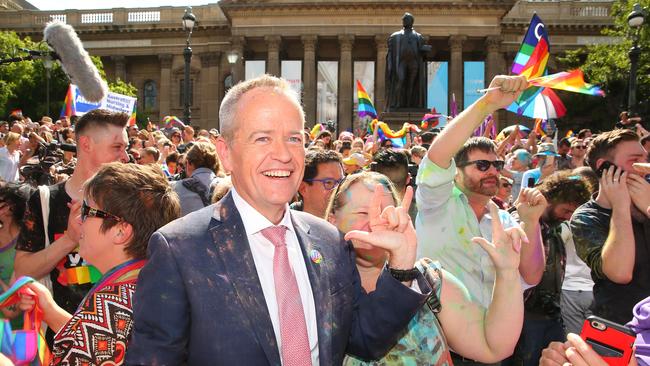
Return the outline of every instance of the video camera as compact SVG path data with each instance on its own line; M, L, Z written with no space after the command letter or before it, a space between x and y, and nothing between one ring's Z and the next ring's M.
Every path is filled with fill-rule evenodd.
M26 182L33 186L44 185L50 185L56 183L56 174L64 174L71 175L74 171L74 163L70 163L64 164L63 160L64 152L71 152L76 153L76 145L61 143L55 140L49 143L39 142L36 156L38 159L38 163L29 163L19 169ZM52 169L54 166L54 172Z

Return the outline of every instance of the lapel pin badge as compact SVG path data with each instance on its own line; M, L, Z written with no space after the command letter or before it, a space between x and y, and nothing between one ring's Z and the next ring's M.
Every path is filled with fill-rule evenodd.
M309 255L312 262L316 264L320 264L322 262L323 258L320 252L314 249L312 249Z

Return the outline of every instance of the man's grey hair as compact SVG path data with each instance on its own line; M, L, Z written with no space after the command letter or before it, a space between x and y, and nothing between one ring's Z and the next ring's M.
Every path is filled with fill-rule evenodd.
M272 91L282 93L290 99L295 104L299 111L304 126L305 118L298 94L292 89L287 81L281 78L266 74L259 77L241 82L229 89L221 103L219 114L221 133L224 139L229 143L233 141L235 136L236 127L236 117L237 105L244 94L254 89L261 88L268 88ZM264 124L264 121L259 122Z

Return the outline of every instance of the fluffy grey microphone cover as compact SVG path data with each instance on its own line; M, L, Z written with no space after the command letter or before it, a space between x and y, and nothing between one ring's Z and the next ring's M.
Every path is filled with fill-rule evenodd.
M54 50L59 56L61 65L73 84L77 86L83 96L87 101L96 103L101 101L107 95L107 84L101 77L97 69L93 63L74 30L71 26L59 21L52 21L47 24L44 30L44 39Z

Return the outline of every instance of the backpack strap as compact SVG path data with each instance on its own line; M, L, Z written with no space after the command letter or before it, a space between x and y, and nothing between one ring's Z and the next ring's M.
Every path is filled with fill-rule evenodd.
M192 192L197 194L200 198L204 206L204 207L210 205L210 198L208 198L209 191L199 180L193 177L190 177L185 179L181 180L181 183L184 187Z
M38 188L42 210L43 225L44 231L44 249L48 247L51 243L49 237L49 224L50 202L50 188L45 185L39 185ZM53 286L50 275L49 273L42 278L38 280L42 284L52 293L53 289Z
M432 290L431 293L426 302L433 313L437 314L441 311L442 305L438 294L440 293L442 284L442 271L439 263L427 258L423 258L417 261L415 266L419 269L425 279L428 283Z

